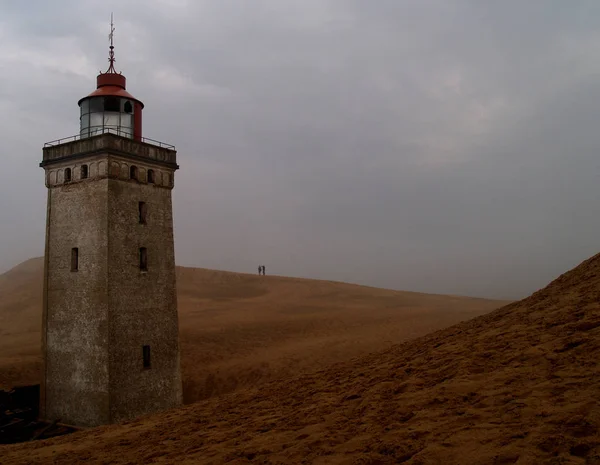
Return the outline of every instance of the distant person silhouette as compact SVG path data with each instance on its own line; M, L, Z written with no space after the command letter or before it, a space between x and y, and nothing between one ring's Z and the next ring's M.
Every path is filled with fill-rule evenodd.
M266 266L262 265L262 271L263 277L265 274L265 267Z
M262 271L262 267L260 264L258 267L258 274L261 275Z

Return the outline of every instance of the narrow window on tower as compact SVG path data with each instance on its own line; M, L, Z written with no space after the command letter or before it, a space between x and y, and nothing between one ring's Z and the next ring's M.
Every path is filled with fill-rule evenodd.
M132 105L130 101L126 101L124 105L124 112L127 113L132 113L133 109Z
M88 178L88 166L86 165L82 165L80 175L81 173L81 179L85 179Z
M146 224L146 219L147 207L145 202L140 201L139 204L139 223L142 224Z
M141 247L140 249L139 247L139 265L140 271L146 271L148 270L147 261L147 250L145 247Z
M138 175L137 167L135 166L131 166L130 169L130 179L132 179L137 180L138 178L137 173Z
M78 248L72 248L71 251L71 271L74 272L78 271Z
M148 183L153 184L154 184L155 180L154 171L151 169L150 168L147 172L147 179Z
M143 369L147 369L151 368L150 345L144 345L143 348Z
M64 172L64 182L66 183L71 181L71 170L70 168L66 168Z

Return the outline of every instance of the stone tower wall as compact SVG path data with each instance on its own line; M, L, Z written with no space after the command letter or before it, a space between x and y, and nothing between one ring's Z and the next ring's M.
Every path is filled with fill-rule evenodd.
M109 184L109 242L108 259L111 264L109 273L110 393L111 421L119 421L155 411L181 405L181 383L179 363L177 303L176 298L171 189L133 180L125 181L110 179ZM141 271L139 267L139 247L147 248L147 271ZM146 203L146 224L139 224L139 201ZM143 368L143 348L146 344L150 349L150 368ZM137 165L138 170L150 167Z
M107 203L108 193L108 179L91 182L67 184L48 190L48 201L47 240L43 344L46 357L44 369L43 398L41 403L42 415L47 418L58 419L65 423L87 426L109 422L108 323L107 275L108 227ZM79 249L79 271L71 272L71 250L74 246Z
M44 163L48 193L48 208L43 332L44 376L42 386L41 413L43 418L83 426L111 423L180 405L182 400L179 352L171 193L176 166L174 150L153 148L108 134L44 149ZM79 249L79 270L71 272L71 250L74 246ZM139 268L139 247L147 249L147 272ZM139 202L146 203L146 224L139 224ZM150 346L150 367L144 367L143 346ZM88 178L81 179L81 165L88 165ZM71 169L71 182L65 182L65 171ZM149 182L148 169L154 170L154 182ZM136 166L136 176L131 180L130 171L132 165Z

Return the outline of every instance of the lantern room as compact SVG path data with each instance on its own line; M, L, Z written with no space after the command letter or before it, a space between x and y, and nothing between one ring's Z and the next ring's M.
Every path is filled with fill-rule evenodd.
M79 100L80 114L80 137L84 138L108 132L124 137L140 140L142 136L142 115L143 103L132 96L126 89L126 78L121 73L117 73L114 67L115 58L112 37L114 29L111 23L111 40L109 56L109 69L104 73L100 73L97 77L97 89L87 96Z

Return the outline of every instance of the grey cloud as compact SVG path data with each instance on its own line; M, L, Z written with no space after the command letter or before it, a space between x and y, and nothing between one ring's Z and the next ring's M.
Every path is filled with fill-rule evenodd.
M399 289L508 298L521 298L596 251L600 214L594 194L598 184L596 107L600 91L597 81L600 40L594 21L600 7L596 2L522 2L428 1L424 2L336 0L155 2L70 2L40 3L4 2L0 33L7 46L0 57L5 69L0 78L0 122L4 130L3 158L12 168L0 173L0 269L43 252L45 194L39 161L43 142L77 132L77 100L94 89L95 73L106 66L107 19L112 8L117 19L117 65L127 76L129 90L146 103L144 134L178 145L180 165L174 197L177 260L180 264L253 272L260 261L272 273L349 281Z

